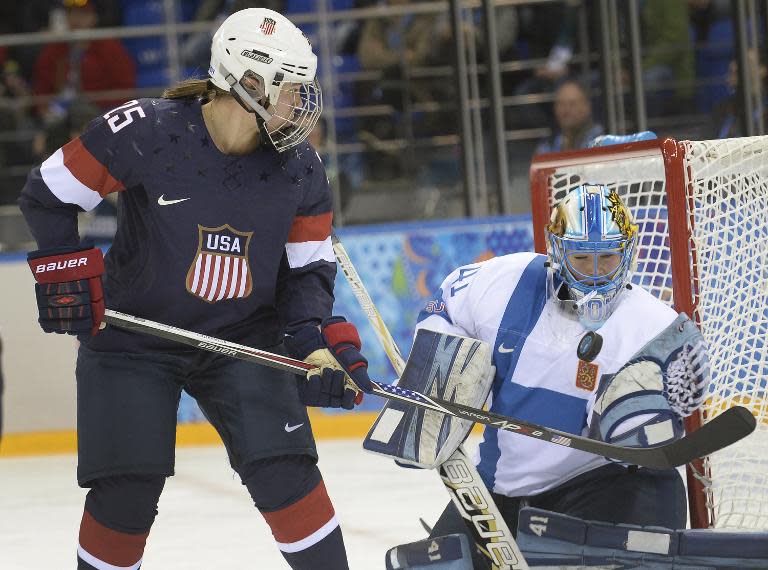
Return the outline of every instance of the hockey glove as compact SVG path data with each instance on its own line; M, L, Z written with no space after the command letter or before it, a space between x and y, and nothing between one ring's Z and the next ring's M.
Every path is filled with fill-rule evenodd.
M101 278L104 271L103 255L99 249L69 246L35 251L28 254L28 261L36 282L35 289L39 314L39 323L44 331L77 335L85 333L97 334L105 309Z
M291 336L286 337L286 345L291 354L316 367L308 371L306 379L299 382L299 397L305 406L352 408L362 402L362 392L371 393L372 387L367 371L367 361L360 352L361 343L356 328L342 317L331 317L324 320L319 328L313 325L304 327Z

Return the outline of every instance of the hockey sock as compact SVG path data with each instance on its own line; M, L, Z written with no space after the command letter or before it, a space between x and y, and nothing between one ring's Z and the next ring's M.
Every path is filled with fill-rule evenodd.
M348 565L342 533L335 516L335 512L314 459L303 455L291 455L260 460L250 465L243 479L254 501L270 527L278 547L291 568L295 570L347 570Z
M157 513L157 505L165 480L163 476L129 475L99 479L93 482L91 488L86 497L85 508L80 528L78 551L78 570L138 570L141 565L145 544L152 524Z

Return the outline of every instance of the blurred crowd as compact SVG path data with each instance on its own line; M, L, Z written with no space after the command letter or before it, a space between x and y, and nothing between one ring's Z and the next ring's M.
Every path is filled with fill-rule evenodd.
M326 156L328 169L341 188L342 206L349 209L348 221L364 221L371 208L358 212L352 198L380 185L391 194L394 188L459 188L461 180L455 136L458 122L455 81L452 74L454 43L449 12L420 9L421 0L262 0L177 0L171 15L164 0L29 0L0 3L0 35L165 24L172 18L178 22L219 22L233 11L263 5L289 15L313 13L323 6L332 11L388 6L390 14L365 19L333 20L330 37L321 38L317 23L300 25L317 48L322 40L330 43L332 70L321 59L320 74L332 74L333 123L322 121L311 139ZM0 204L13 204L30 168L83 129L95 115L136 96L155 96L172 81L171 70L176 68L178 78L203 77L208 65L210 34L203 32L180 35L177 62L170 62L166 36L153 36L0 46ZM596 0L564 0L560 2L499 6L495 10L504 97L512 101L505 106L505 129L524 134L510 137L510 170L525 175L532 153L583 148L592 137L601 134L600 67L594 57L585 61L580 55L600 45L598 6ZM699 138L738 136L734 30L730 0L641 0L642 66L650 128L663 132L671 117L693 117ZM483 66L486 52L481 15L477 9L466 19L462 30L473 58ZM756 53L750 65L764 91L765 69ZM486 97L488 83L481 75L478 86L480 97Z

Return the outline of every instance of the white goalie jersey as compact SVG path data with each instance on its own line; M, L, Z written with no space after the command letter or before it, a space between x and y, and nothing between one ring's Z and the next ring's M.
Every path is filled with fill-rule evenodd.
M490 398L491 411L579 435L587 435L587 420L595 401L595 393L601 376L616 373L636 353L676 319L677 312L637 286L623 291L612 314L598 332L603 338L603 348L592 362L581 361L577 355L578 343L587 331L568 309L572 304L554 300L549 290L545 256L532 253L517 253L458 268L449 275L419 316L418 327L483 340L491 345L496 373ZM578 475L608 463L602 457L505 431L486 427L476 460L479 471L489 489L508 496L529 496L549 490Z

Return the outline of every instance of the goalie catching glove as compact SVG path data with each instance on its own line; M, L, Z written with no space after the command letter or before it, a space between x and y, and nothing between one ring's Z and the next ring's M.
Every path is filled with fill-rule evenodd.
M684 435L683 419L697 410L705 399L710 378L710 369L705 340L694 323L682 312L675 321L649 342L616 373L602 377L588 424L590 437L610 443L630 447L649 447L666 444L678 439Z
M97 248L66 246L35 251L28 254L28 262L36 281L35 289L39 314L39 323L44 331L77 335L88 333L95 335L98 331L105 309L101 277L104 271L103 253Z
M367 361L360 352L361 344L357 328L342 317L334 316L324 320L319 327L312 325L303 327L291 336L286 337L285 344L291 354L316 367L307 372L306 380L300 379L298 384L300 401L306 406L351 408L362 402L363 392L370 393L373 388L367 372Z

